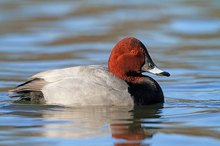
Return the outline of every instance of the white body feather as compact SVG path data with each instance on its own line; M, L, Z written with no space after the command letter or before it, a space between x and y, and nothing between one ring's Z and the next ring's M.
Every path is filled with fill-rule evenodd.
M107 68L100 66L91 65L89 66L80 66L62 69L46 71L47 72L42 72L32 76L32 78L39 78L43 79L47 82L41 90L47 103L51 104L76 105L120 105L118 106L127 105L133 105L133 101L131 96L128 91L128 86L126 82L116 77L112 74L107 71Z

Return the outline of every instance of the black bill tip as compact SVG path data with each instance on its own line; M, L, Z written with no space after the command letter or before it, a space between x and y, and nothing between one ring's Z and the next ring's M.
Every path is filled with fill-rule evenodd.
M171 75L169 73L164 71L165 72L158 73L157 75L161 76L165 76L169 77Z

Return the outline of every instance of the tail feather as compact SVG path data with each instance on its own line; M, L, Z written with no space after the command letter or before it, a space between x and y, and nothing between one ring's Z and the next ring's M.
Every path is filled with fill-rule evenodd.
M11 92L17 92L15 93L30 91L41 91L41 89L42 89L45 84L46 86L46 81L43 79L38 78L34 78L34 79L29 80L19 85L13 89L8 91Z
M11 90L9 90L9 96L12 98L19 98L19 100L24 101L30 101L34 103L45 103L44 97L43 96L43 92L42 94L41 90L45 84L46 86L46 81L43 79L37 78L33 78L35 79L32 79L19 85L13 89Z

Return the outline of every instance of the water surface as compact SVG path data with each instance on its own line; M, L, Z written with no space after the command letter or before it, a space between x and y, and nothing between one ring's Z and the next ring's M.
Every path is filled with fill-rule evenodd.
M219 0L201 1L181 1L175 0L170 3L163 3L155 1L144 1L140 0L134 1L114 1L108 2L83 0L79 1L64 0L44 1L25 0L21 1L11 0L0 0L0 145L9 146L42 145L46 146L53 145L89 145L93 146L114 145L154 145L158 146L183 145L198 145L202 146L213 145L220 145L220 89L219 61L220 55L220 4ZM164 104L132 108L128 107L65 107L50 105L37 105L21 103L13 103L7 94L8 90L24 81L33 74L45 70L81 65L94 64L106 65L111 50L116 42L126 36L133 36L139 38L147 47L154 61L159 66L172 74L169 78L149 75L157 80L163 89L166 99Z

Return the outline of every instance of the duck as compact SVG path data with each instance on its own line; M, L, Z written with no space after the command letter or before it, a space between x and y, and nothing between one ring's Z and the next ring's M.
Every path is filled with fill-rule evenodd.
M171 76L168 72L162 70L157 67L151 58L146 47L141 41L134 37L126 37L119 41L112 50L108 62L108 67L99 65L94 65L76 66L67 68L50 70L38 73L32 76L25 82L17 86L9 91L11 97L17 97L19 101L29 101L32 103L46 104L70 106L124 106L147 105L159 103L164 103L164 94L159 84L151 77L142 73L147 72L161 76Z

